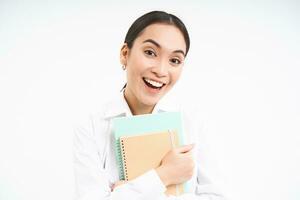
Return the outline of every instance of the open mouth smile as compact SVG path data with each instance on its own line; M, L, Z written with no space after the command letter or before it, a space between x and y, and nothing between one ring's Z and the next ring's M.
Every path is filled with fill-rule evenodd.
M163 88L166 84L164 83L158 82L147 78L143 78L144 83L150 88L155 90L159 90Z

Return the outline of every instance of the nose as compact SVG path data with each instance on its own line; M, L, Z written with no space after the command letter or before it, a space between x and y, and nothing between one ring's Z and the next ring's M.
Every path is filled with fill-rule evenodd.
M167 76L168 72L168 63L162 62L159 63L158 62L156 66L152 68L152 72L156 74L159 77L163 77Z

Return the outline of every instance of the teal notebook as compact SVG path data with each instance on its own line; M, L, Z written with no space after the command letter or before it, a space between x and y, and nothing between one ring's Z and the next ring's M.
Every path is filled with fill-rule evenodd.
M117 117L112 120L112 130L114 135L115 145L116 159L119 170L119 177L121 181L125 179L123 170L122 157L120 143L120 136L129 136L147 134L151 132L156 132L168 130L176 130L178 134L179 140L179 145L185 144L185 138L183 134L182 117L180 112L161 112L163 113L152 114L138 115L127 117ZM184 191L189 191L188 184L184 184Z

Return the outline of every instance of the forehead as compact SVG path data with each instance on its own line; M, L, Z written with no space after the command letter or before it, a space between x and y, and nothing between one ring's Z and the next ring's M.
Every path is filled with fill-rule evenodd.
M144 29L136 40L136 42L140 45L142 45L144 40L151 39L155 41L160 44L162 49L171 50L169 51L178 50L182 50L186 53L186 46L183 34L181 32L177 27L173 25L163 24L151 24Z

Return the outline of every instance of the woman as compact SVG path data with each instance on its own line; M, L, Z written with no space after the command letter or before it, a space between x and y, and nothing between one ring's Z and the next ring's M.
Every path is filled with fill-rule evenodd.
M174 15L159 11L153 11L142 16L135 21L129 29L120 52L120 61L127 74L127 81L119 97L104 106L103 110L91 117L88 125L76 129L74 140L74 157L77 199L83 200L120 199L182 199L223 199L222 195L214 188L207 175L203 165L205 161L201 146L196 138L201 132L197 128L197 122L186 116L183 120L186 136L191 143L196 142L196 146L192 144L179 147L171 151L164 157L160 166L147 172L135 179L126 183L119 180L113 145L113 139L111 131L111 121L114 117L171 111L169 106L161 104L161 99L174 85L179 79L190 44L189 34L181 20ZM195 184L190 193L179 196L166 196L164 193L168 185L181 183L191 179Z

